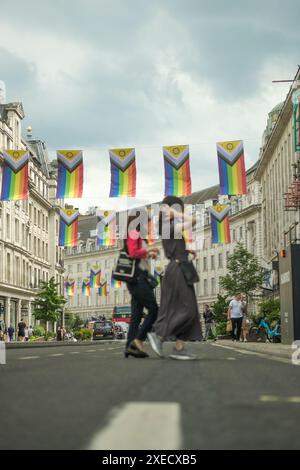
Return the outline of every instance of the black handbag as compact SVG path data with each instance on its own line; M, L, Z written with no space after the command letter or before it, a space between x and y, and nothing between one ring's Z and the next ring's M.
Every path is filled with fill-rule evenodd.
M184 261L176 260L176 261L179 265L181 270L188 285L192 285L195 283L199 282L199 277L195 267L192 261Z
M132 283L136 282L136 259L130 258L125 246L120 252L114 272L112 277L116 280L121 281L127 283Z
M151 288L152 289L154 289L158 286L158 282L152 274L148 273L147 272L146 279L146 280Z

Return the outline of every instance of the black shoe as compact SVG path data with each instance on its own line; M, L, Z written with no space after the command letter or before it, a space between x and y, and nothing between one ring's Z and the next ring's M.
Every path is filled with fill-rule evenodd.
M137 349L132 348L131 344L125 351L124 356L125 354L125 358L127 358L130 356L132 356L136 358L146 358L150 356L146 353Z
M135 340L134 340L130 343L129 348L135 351L137 351L142 353L146 356L144 357L149 357L149 355L144 351L138 348L139 347L135 344Z

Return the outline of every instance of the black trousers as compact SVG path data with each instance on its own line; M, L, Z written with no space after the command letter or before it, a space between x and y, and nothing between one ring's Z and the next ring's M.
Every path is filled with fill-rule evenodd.
M143 276L139 276L136 283L127 285L131 296L131 320L128 331L126 347L135 339L143 341L146 339L147 333L151 331L153 325L157 317L158 307L153 290ZM140 327L140 325L143 313L145 307L149 311Z
M231 331L232 337L232 339L237 339L235 340L239 341L241 333L241 329L242 325L243 317L239 317L241 318L231 318L232 328L232 333ZM235 331L236 329L236 333L235 335Z

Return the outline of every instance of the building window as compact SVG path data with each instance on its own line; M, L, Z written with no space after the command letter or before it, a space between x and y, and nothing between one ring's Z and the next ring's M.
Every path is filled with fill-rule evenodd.
M234 228L232 232L232 237L233 241L236 241L236 231Z
M6 214L6 235L9 240L10 237L10 215L8 214Z
M223 268L223 254L221 253L219 253L218 258L218 266L219 268Z
M34 208L34 223L36 226L37 222L37 210L38 209Z
M215 268L215 260L214 255L211 255L211 269L214 270Z
M226 266L228 269L228 265L230 253L228 250L226 253Z
M45 219L46 225L45 223L46 227L46 232L48 232L48 218L46 215Z
M7 253L7 259L6 274L7 282L10 283L11 281L11 258L10 253Z
M203 293L205 297L207 294L207 279L204 279L203 284Z
M77 272L82 272L82 265L81 264L77 264Z
M205 256L203 259L203 271L207 271L207 259Z
M216 289L215 278L212 278L211 281L211 294L212 294L214 295L216 291Z
M15 219L15 242L18 243L19 243L19 237L20 239L19 232L19 220L17 219Z
M240 240L244 239L243 238L243 228L241 225L240 230Z

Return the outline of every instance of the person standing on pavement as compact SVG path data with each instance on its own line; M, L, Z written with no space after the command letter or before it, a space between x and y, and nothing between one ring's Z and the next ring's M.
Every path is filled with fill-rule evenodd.
M18 337L18 341L24 342L25 340L25 333L26 323L25 323L22 318L21 320L18 324L18 331L17 335Z
M33 329L31 325L30 325L28 329L28 337L29 341L30 339L33 335Z
M159 222L159 231L162 238L162 243L165 255L168 259L169 263L166 268L161 288L161 301L157 320L154 326L154 332L147 335L151 346L155 353L160 357L164 357L163 350L163 342L170 338L175 338L176 342L172 354L168 357L178 360L189 360L196 359L196 356L188 352L185 347L185 341L197 341L202 339L201 328L199 320L199 314L194 286L187 283L181 264L189 261L188 256L190 252L195 259L196 253L186 249L186 244L184 238L184 231L191 229L196 222L195 217L187 216L184 212L184 205L180 198L172 196L168 196L163 199Z
M247 339L249 332L250 326L250 322L247 316L247 305L243 298L242 297L243 307L243 316L241 334L241 341L247 342L248 339Z
M228 311L228 319L231 320L232 326L232 341L239 341L240 339L242 323L243 319L244 309L244 304L240 293L236 293L238 294L235 294L234 299L230 301Z
M213 336L214 336L213 332L214 314L212 310L207 303L204 310L203 316L205 323L205 335L204 340L207 341L210 334Z
M149 356L144 350L144 342L149 331L151 331L153 323L156 322L158 307L153 290L149 283L150 266L148 260L149 258L156 259L158 253L158 249L152 246L148 246L146 240L148 225L148 212L134 211L134 213L129 212L127 228L127 239L124 240L125 248L131 258L136 260L136 265L134 279L133 283L127 283L127 287L131 296L131 318L126 342L125 357L132 356L138 358L145 358ZM143 313L145 307L148 311L148 313L143 321Z
M29 339L29 329L26 325L25 330L25 341L27 342Z
M9 343L10 342L14 341L13 340L15 330L14 329L12 325L10 325L7 330L8 336Z

